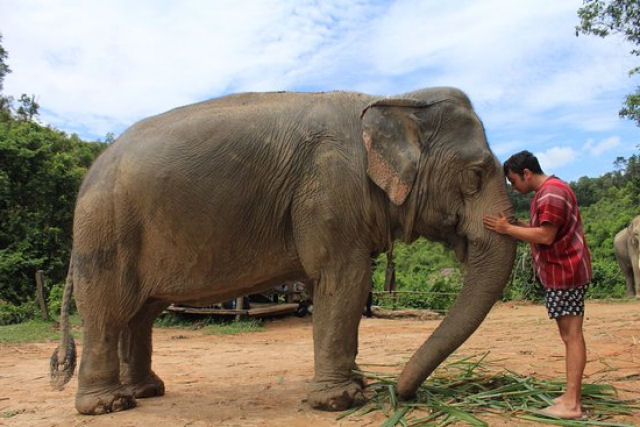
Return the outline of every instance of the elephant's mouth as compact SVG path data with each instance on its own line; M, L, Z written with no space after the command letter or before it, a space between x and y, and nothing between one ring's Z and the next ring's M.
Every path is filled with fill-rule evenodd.
M466 239L461 238L456 241L452 246L454 252L458 261L462 264L466 264L467 260L468 251Z

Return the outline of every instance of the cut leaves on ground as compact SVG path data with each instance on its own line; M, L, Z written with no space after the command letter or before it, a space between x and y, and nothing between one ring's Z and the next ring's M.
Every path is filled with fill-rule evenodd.
M585 416L582 420L563 420L547 416L540 410L551 405L553 400L564 392L564 382L527 377L500 367L504 360L488 360L488 353L463 358L442 366L420 387L413 401L402 402L398 400L395 390L397 375L377 372L355 371L369 380L367 389L371 397L365 406L342 413L338 419L380 411L389 419L382 425L389 427L397 425L410 426L442 426L460 422L474 426L488 426L481 418L483 414L500 415L509 418L565 426L625 426L612 420L614 416L628 415L640 409L640 399L628 400L619 399L615 388L608 384L582 384L582 400Z

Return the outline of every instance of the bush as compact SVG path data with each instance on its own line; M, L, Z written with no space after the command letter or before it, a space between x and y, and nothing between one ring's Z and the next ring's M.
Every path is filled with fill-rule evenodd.
M586 294L586 298L624 298L626 290L625 281L624 277L617 263L606 259L594 258L592 262L593 279Z
M398 243L394 249L394 259L396 278L396 291L401 291L393 296L389 295L379 294L375 304L394 308L405 308L428 309L435 311L447 311L455 299L462 286L462 276L458 267L458 263L452 251L446 248L442 244L428 241L424 239L419 239L411 244ZM382 254L377 260L377 264L373 274L373 289L379 292L384 289L385 275L387 264L386 254Z
M34 298L19 305L8 303L0 304L0 325L7 325L19 323L34 319L39 319L41 316L40 308ZM51 287L47 300L49 315L54 319L59 317L62 301L62 297L64 289L64 284L56 284ZM70 315L76 311L74 300L72 297L70 311Z
M64 290L65 283L59 283L52 286L47 299L47 303L50 316L56 318L60 316ZM69 314L74 314L77 310L75 304L75 299L72 297L69 310Z
M530 247L528 243L519 243L517 248L516 257L510 278L503 292L503 301L516 300L523 300L538 301L542 299L545 293L544 288L537 279L534 273L530 251Z
M80 183L91 162L105 148L106 144L83 142L75 135L69 136L64 133L31 121L8 119L0 122L0 298L17 306L35 296L35 274L36 270L43 270L47 278L54 284L65 280L70 249L73 208Z
M263 331L262 321L258 319L251 319L236 321L233 316L216 316L196 314L191 314L168 312L163 312L154 322L154 327L171 328L202 329L205 334L210 334L223 335L259 331Z
M34 318L40 313L34 300L25 302L18 306L10 304L0 304L0 325L7 325L20 323Z

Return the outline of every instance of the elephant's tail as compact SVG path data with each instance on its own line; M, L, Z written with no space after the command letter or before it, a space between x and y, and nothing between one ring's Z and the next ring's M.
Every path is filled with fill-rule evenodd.
M60 327L62 335L60 344L53 353L50 360L50 382L53 389L62 390L71 377L73 376L76 364L76 348L74 340L70 332L69 315L72 294L73 292L73 259L71 259L68 274L66 280L61 308L60 323Z

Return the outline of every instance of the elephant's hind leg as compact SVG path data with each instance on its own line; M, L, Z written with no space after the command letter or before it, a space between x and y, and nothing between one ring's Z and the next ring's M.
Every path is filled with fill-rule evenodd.
M164 395L164 383L151 369L152 342L151 338L153 322L156 318L169 304L163 301L147 301L140 310L129 322L127 327L121 332L119 348L120 370L120 377L122 384L129 386L136 398L144 398Z
M119 364L117 350L117 345L120 329L110 324L106 327L95 323L94 319L84 316L85 320L83 331L83 350L78 379L78 388L75 405L77 410L82 414L95 415L125 410L137 406L133 393L119 383Z

